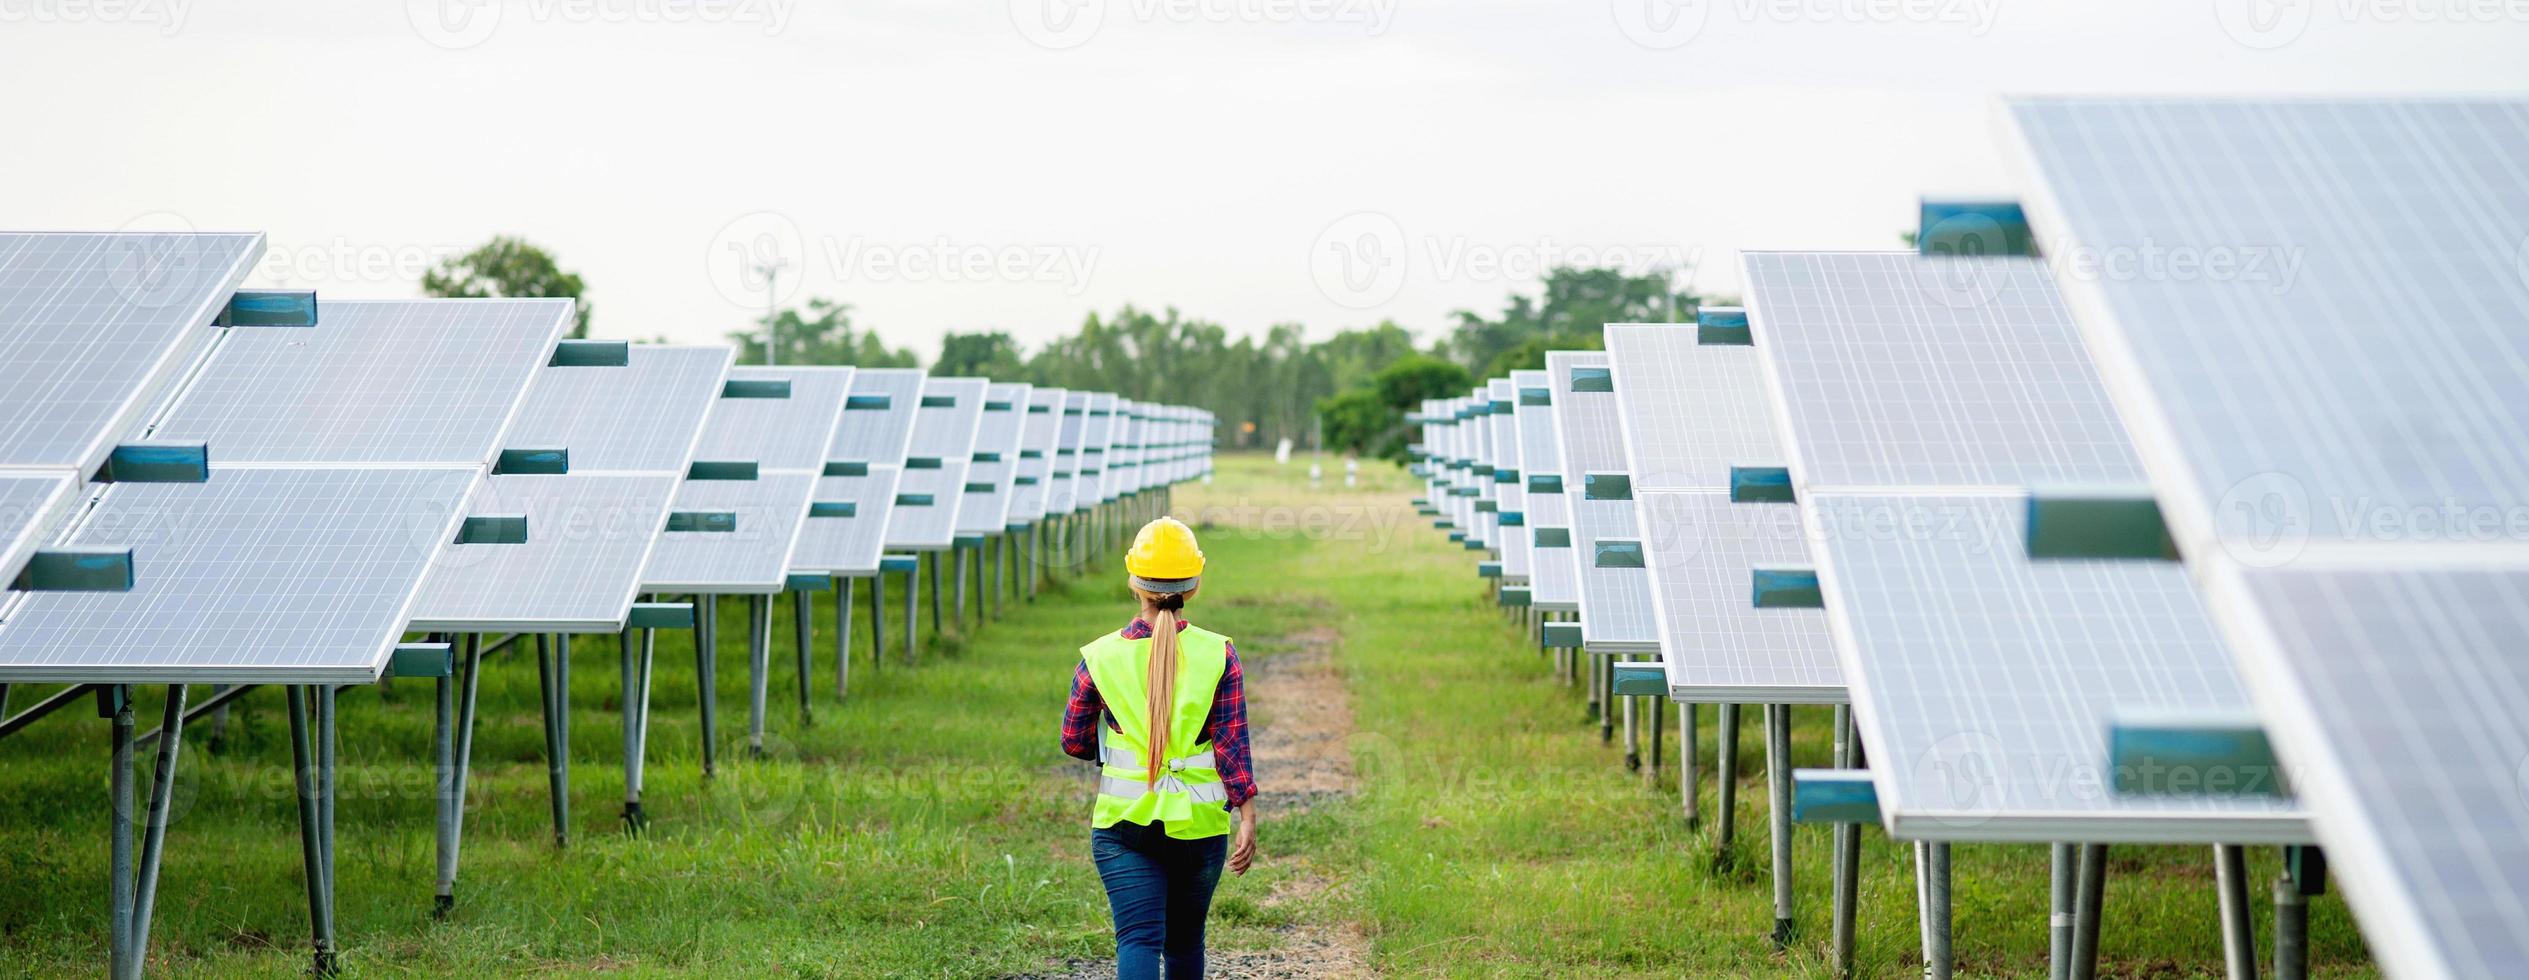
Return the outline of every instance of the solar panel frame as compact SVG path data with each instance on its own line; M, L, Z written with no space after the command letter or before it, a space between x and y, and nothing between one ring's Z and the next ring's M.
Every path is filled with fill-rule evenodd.
M2031 798L2027 785L2006 780L1978 785L1997 799L1991 807L1956 807L1927 788L1957 786L1956 771L2012 753L2053 759L2061 774L2097 773L2106 761L2104 736L2112 710L2246 705L2231 666L2190 592L2171 590L2184 571L2152 562L2028 561L2020 535L2026 484L2120 482L2134 458L2083 350L2065 340L2070 318L2060 301L2028 294L2052 288L2027 259L1971 259L1880 253L1747 253L1748 313L1796 490L1857 726L1876 757L1909 762L1871 768L1883 823L1893 836L1964 840L2238 843L2307 841L2306 814L2286 804L2211 799L2174 805L2136 799ZM2011 688L1959 687L1934 698L1918 686L1893 699L1877 696L1877 677L1920 669L1957 676L1954 654L1994 633L2087 618L2124 643L2107 650L2066 645L2063 630L1988 656ZM1943 452L1897 461L1844 435L1812 439L1813 430L1897 432L1893 412L1915 419L1959 419ZM1892 337L1952 347L1929 361L1942 384L1896 383L1878 356ZM1948 548L1938 569L1863 549L1950 547L1959 514L1974 516L1968 549ZM2136 647L2143 600L2192 642ZM1961 313L1955 296L1923 284L1952 282L1963 271L1993 315ZM1981 710L1985 728L1909 742L1916 729ZM2179 668L2200 674L2204 697L2171 699ZM2052 723L2015 729L1991 721L2011 698L2020 714ZM2122 704L2061 700L2075 688L2135 699ZM2075 453L2031 434L2049 431L2083 443ZM2023 589L2088 574L2083 588ZM1968 578L1970 587L1932 588L1943 575ZM1959 365L1972 365L1980 381L1956 382ZM1920 331L1935 321L1951 327L1934 336ZM1910 524L1930 512L1954 519ZM1922 631L1948 630L1928 645Z
M1516 387L1507 376L1489 381L1489 398L1493 413L1487 417L1494 470L1492 482L1496 507L1493 542L1500 555L1502 580L1507 585L1528 585L1532 576L1532 549L1525 522L1526 500L1515 417ZM1503 515L1518 515L1519 524L1503 524Z
M804 520L792 556L794 571L852 578L876 577L884 550L884 532L893 519L894 503L925 375L916 369L857 369L811 500L853 504L851 517L810 517Z
M1544 612L1577 612L1579 586L1575 550L1569 546L1536 546L1535 541L1538 530L1572 530L1564 494L1539 492L1527 495L1527 516L1531 546L1530 582L1532 607ZM1522 482L1536 476L1561 477L1561 455L1553 404L1531 405L1523 397L1513 410L1522 459L1531 461L1523 472ZM1544 370L1513 371L1511 377L1518 388L1552 391L1551 374Z
M760 471L820 472L828 458L854 384L855 368L844 366L734 366L728 371L728 381L788 382L787 397L721 397L715 403L695 449L695 460L754 462Z
M1004 533L1010 513L1023 426L1032 386L1027 384L995 383L985 387L985 401L965 482L968 487L987 484L992 488L980 493L967 491L959 505L956 526L958 533L994 535ZM1008 407L996 410L994 404Z
M1618 421L1636 491L1728 489L1733 465L1782 464L1784 453L1761 363L1753 346L1701 344L1694 323L1608 324L1604 335L1620 407Z
M1115 475L1108 463L1114 451L1118 426L1114 411L1119 398L1111 393L1093 392L1088 402L1081 457L1082 474L1080 486L1082 501L1089 506L1111 502L1118 498ZM1096 470L1094 484L1089 479L1089 471Z
M1036 387L1029 394L1029 413L1023 423L1021 437L1021 456L1014 476L1019 479L1033 479L1034 483L1014 486L1008 523L1022 527L1034 524L1046 517L1055 454L1062 424L1062 408L1069 393L1065 389Z
M792 554L792 571L848 578L876 577L885 549L885 532L892 519L902 468L899 464L867 464L864 472L855 476L822 476L815 482L811 502L851 504L849 516L820 516L812 513L802 521L799 537Z
M950 407L923 407L916 414L912 447L905 470L899 478L899 494L885 536L887 548L923 551L947 550L953 546L966 476L982 415L981 402L988 383L980 378L929 378L924 383L923 398L948 397L956 400ZM927 506L912 506L907 502L924 495L934 502ZM913 466L913 460L937 460L936 469Z
M1821 488L1925 486L2015 488L2047 484L2116 485L2140 482L2143 472L2050 275L2041 263L2027 258L1927 258L1912 252L1743 252L1749 318L1770 324L1757 345L1774 385L1790 389L1775 407L1789 429L1800 431L1801 485ZM1853 392L1922 392L1936 397L1855 399ZM1995 353L2013 358L2006 364L1974 358Z
M130 547L137 573L129 592L27 592L0 627L0 682L133 683L369 683L379 678L404 630L420 581L447 541L453 540L464 502L483 473L476 467L214 466L206 483L122 483L109 485L63 536L66 545Z
M466 504L466 515L524 514L528 521L528 540L511 544L456 543L444 547L420 586L407 628L416 631L573 633L613 632L622 629L678 488L674 473L494 474L478 485Z
M0 404L41 407L0 420L0 466L58 468L92 474L125 435L135 430L165 391L196 363L217 332L211 323L265 252L263 234L134 233L0 233Z
M230 327L147 433L154 440L205 442L222 463L400 465L489 465L497 455L533 380L576 320L574 301L536 299L431 299L403 301L339 301L326 304L316 327Z
M571 473L683 473L696 454L704 427L731 369L735 350L716 345L629 345L624 366L549 366L536 374L520 411L502 441L509 448L567 448Z
M1083 511L1079 472L1081 467L1087 429L1087 412L1091 393L1074 389L1067 394L1063 407L1048 493L1048 516L1060 516Z
M2349 726L2315 702L2322 686L2299 622L2269 610L2268 579L2295 574L2454 576L2521 568L2526 560L2519 533L2475 535L2471 514L2518 515L2529 484L2520 474L2522 420L2519 320L2529 288L2509 262L2529 234L2529 205L2517 182L2486 171L2486 162L2516 160L2529 135L2529 106L2516 98L2291 99L2096 99L2017 99L2006 106L2006 152L2026 178L2023 206L2054 261L2129 253L2136 233L2157 231L2159 248L2281 253L2292 263L2291 290L2241 270L2191 281L2065 274L2065 291L2150 472L2163 515L2244 672L2270 738L2316 817L2317 831L2378 962L2403 976L2507 976L2518 961L2487 953L2477 912L2528 907L2517 857L2479 856L2500 887L2433 895L2405 873L2403 848L2479 840L2465 820L2488 812L2448 806L2396 827L2381 784L2442 760L2411 757L2396 774L2354 768L2368 726ZM2246 345L2258 356L2174 371L2172 334L2190 328L2209 335L2183 339L2205 356ZM2504 772L2444 770L2443 797L2522 777ZM2440 662L2468 652L2444 629L2400 659ZM2378 676L2373 701L2396 707L2416 674ZM2072 143L2121 169L2103 176L2064 157ZM2438 725L2450 720L2430 711L2400 723ZM2367 522L2396 513L2387 533ZM2517 675L2478 684L2517 686Z
M1469 538L1489 551L1498 551L1498 488L1492 478L1495 466L1492 417L1490 413L1491 399L1488 384L1474 389L1468 397L1468 411L1471 415L1467 443L1473 463L1467 482L1476 489Z
M661 531L643 575L644 592L715 594L776 594L785 590L795 548L818 478L814 473L794 470L760 471L754 480L686 480L680 484L671 510L683 512L730 512L736 516L736 528L729 531Z
M1572 521L1574 557L1580 585L1579 607L1584 651L1618 654L1657 653L1660 644L1651 607L1650 578L1646 568L1600 567L1594 557L1599 542L1642 540L1632 500L1590 500L1586 493L1589 474L1624 474L1626 465L1614 393L1573 390L1574 368L1606 369L1610 361L1604 352L1557 351L1548 353L1565 495Z
M1810 562L1809 540L1796 504L1732 502L1726 489L1636 491L1636 510L1643 527L1645 560L1652 582L1652 613L1671 699L1687 703L1842 704L1849 695L1824 611L1815 609L1756 608L1750 598L1752 568L1758 565L1804 565Z

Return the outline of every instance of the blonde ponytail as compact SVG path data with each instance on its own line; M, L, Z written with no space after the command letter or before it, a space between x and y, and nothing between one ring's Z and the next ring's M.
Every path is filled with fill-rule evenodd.
M1166 773L1166 761L1171 745L1175 686L1177 677L1179 642L1178 634L1184 594L1160 595L1144 593L1143 598L1156 610L1149 623L1151 629L1149 657L1146 667L1146 697L1145 714L1149 727L1146 743L1146 783L1155 786Z

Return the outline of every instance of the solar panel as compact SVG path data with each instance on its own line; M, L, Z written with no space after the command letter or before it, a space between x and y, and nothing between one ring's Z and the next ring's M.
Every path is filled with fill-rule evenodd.
M420 631L606 632L620 629L641 584L641 575L679 481L673 473L571 475L495 474L478 487L464 510L468 516L525 515L529 537L522 543L461 543L448 546L436 560L415 601L410 629Z
M1604 352L1556 351L1548 354L1565 496L1573 521L1572 545L1579 578L1579 602L1584 649L1610 653L1658 652L1659 639L1651 607L1650 579L1640 552L1641 535L1629 491L1616 498L1612 478L1624 478L1626 463L1619 428L1617 402L1610 386L1604 384L1610 360Z
M1699 344L1692 324L1609 325L1606 331L1609 364L1652 582L1654 616L1672 696L1693 702L1832 703L1845 701L1844 684L1823 612L1805 609L1757 609L1749 600L1751 568L1760 564L1811 564L1797 507L1770 503L1733 503L1728 492L1733 465L1782 463L1779 435L1753 347Z
M1489 396L1492 414L1488 416L1494 471L1492 475L1496 507L1494 544L1500 550L1504 582L1524 585L1530 581L1532 547L1526 524L1527 497L1524 487L1515 415L1516 386L1507 376L1489 382Z
M902 463L909 451L914 421L925 377L918 369L861 369L855 373L843 419L825 457L826 461L892 465Z
M1811 558L1798 507L1789 504L1732 502L1726 490L1638 491L1637 512L1646 529L1644 548L1652 584L1654 621L1672 697L1685 701L1724 703L1842 703L1848 697L1824 612L1814 609L1755 608L1750 599L1752 568L1759 565L1809 565Z
M1727 490L1732 466L1754 464L1782 465L1784 456L1762 370L1753 346L1699 344L1695 324L1608 324L1605 337L1620 407L1619 420L1636 490Z
M850 505L850 516L842 516L840 506L813 513L803 522L793 556L794 570L864 578L877 574L886 529L893 517L894 503L925 375L913 369L859 369L853 375L850 391L813 493L815 502Z
M2122 560L2026 560L2020 524L2027 504L2019 496L1836 495L1808 501L1826 557L1819 570L1840 627L1863 652L1847 662L1858 718L1875 758L1874 777L1891 833L1905 838L2031 841L2305 843L2308 832L2294 803L2279 799L2119 795L2108 790L2104 767L2110 718L2119 709L2238 712L2246 695L2184 569L2174 563Z
M1498 521L1499 490L1494 478L1497 468L1492 401L1488 385L1476 387L1469 396L1468 410L1471 415L1468 437L1469 451L1474 461L1468 480L1476 490L1474 524L1469 537L1491 551L1500 548Z
M2322 543L2376 540L2379 515L2451 510L2509 515L2529 512L2529 330L2529 276L2522 273L2522 242L2529 239L2529 190L2515 166L2529 155L2529 100L2087 100L2018 101L2010 108L2037 182L2031 214L2081 256L2134 259L2147 244L2236 265L2067 276L2066 291L2094 324L2103 369L2150 391L2134 401L2164 406L2135 419L2147 451L2168 450L2166 485L2179 519L2218 518L2227 536L2286 534ZM2221 507L2226 495L2280 475L2301 492L2290 508ZM2498 534L2516 542L2525 536L2517 525Z
M1062 421L1062 407L1068 394L1064 389L1040 388L1030 390L1021 430L1020 448L1008 522L1019 525L1032 524L1046 515L1055 452Z
M349 301L324 304L317 327L230 327L149 438L207 442L212 460L229 463L487 464L494 458L531 382L575 320L573 301L541 299L434 299L409 301Z
M137 576L128 592L29 592L0 629L0 680L111 683L359 683L376 680L402 633L411 600L432 559L454 535L464 499L481 473L477 467L316 468L214 467L207 483L127 483L111 485L67 537L69 545L130 547Z
M1115 409L1118 399L1113 393L1091 393L1087 408L1081 456L1080 489L1079 497L1084 508L1115 499L1114 475L1107 464L1116 440Z
M999 383L988 385L983 396L985 400L957 519L957 531L967 534L1002 534L1009 517L1023 425L1029 403L1030 385Z
M102 462L114 444L132 430L161 389L190 368L214 332L210 324L265 250L261 234L43 234L0 234L0 406L0 465L70 468L86 472Z
M884 549L884 539L894 508L902 466L880 464L858 467L852 476L826 476L816 481L812 499L824 509L812 508L802 526L792 558L793 570L851 577L876 576Z
M2174 537L2188 558L2376 956L2397 975L2491 977L2516 974L2529 921L2529 855L2520 847L2524 745L2515 710L2529 675L2519 658L2525 503L2529 503L2529 349L2529 283L2519 264L2529 233L2529 195L2514 164L2529 155L2529 102L2518 99L2030 100L2009 109L2033 189L2026 203L2125 418L2132 424Z
M2520 706L2529 701L2520 666L2521 651L2529 648L2529 572L2518 568L2326 569L2279 568L2246 572L2249 589L2266 612L2314 711L2329 713L2338 737L2292 742L2286 756L2304 800L2360 798L2360 809L2314 811L2332 865L2350 859L2386 874L2386 886L2355 900L2366 931L2388 939L2382 953L2388 965L2432 965L2425 975L2492 977L2507 975L2529 960L2529 910L2522 906L2514 873L2529 862L2529 794L2523 791L2529 735ZM2426 932L2392 918L2379 901L2390 898L2426 918Z
M632 345L623 366L550 366L539 372L504 442L508 448L567 448L571 473L683 473L695 452L704 421L719 396L735 352L729 347Z
M1530 587L1532 605L1542 611L1567 612L1578 609L1578 569L1575 563L1567 501L1562 493L1541 491L1526 494L1527 537L1531 543ZM1543 370L1514 371L1510 377L1520 394L1513 408L1523 466L1522 486L1556 486L1562 484L1560 444L1556 434L1550 373Z
M1082 504L1078 474L1081 467L1087 427L1087 409L1091 393L1076 390L1068 393L1062 409L1057 445L1048 492L1048 513L1054 517L1085 510Z
M916 415L911 452L899 482L899 490L884 540L889 548L940 550L951 548L971 456L983 414L982 403L988 382L975 378L930 378L923 384L922 407Z
M1872 767L1884 821L1897 836L1970 840L2284 842L2306 839L2300 812L2287 802L2111 796L2099 775L2111 713L2122 710L2244 710L2245 693L2181 567L2148 561L2027 560L2020 527L2027 483L2127 483L2140 476L2131 450L2045 273L2029 259L1934 258L1866 253L1769 253L1747 255L1750 323L1786 431L1789 462L1813 540L1815 563L1860 733L1876 758L1909 762ZM1986 286L1979 306L1922 284L1962 274ZM1879 438L1896 447L1941 444L1918 460L1870 443ZM1905 344L1930 345L1931 354L1899 352Z
M787 381L787 397L720 397L693 457L698 460L755 462L760 469L816 473L822 469L845 412L846 398L853 388L854 367L786 367L740 366L729 370L729 381Z
M1799 457L1793 473L1802 487L1964 486L2019 487L2047 483L2131 483L2142 479L2141 469L2046 267L2028 258L1923 258L1913 253L1750 253L1744 254L1750 319L1766 326L1758 342L1782 387Z
M756 480L686 480L679 486L673 512L734 514L735 526L730 530L682 530L672 525L660 535L643 578L645 591L713 593L774 593L784 590L793 552L818 478L809 471L759 471Z
M49 539L57 523L69 515L69 505L77 480L67 473L0 473L0 584L13 583L35 549Z

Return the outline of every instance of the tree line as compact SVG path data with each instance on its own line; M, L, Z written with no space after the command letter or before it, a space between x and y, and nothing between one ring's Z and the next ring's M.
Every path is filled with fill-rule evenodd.
M1498 315L1459 310L1433 344L1422 346L1410 330L1389 320L1312 341L1297 323L1276 324L1261 334L1233 337L1218 323L1188 316L1173 307L1155 310L1128 305L1111 313L1090 313L1076 331L1029 350L1005 330L953 332L945 336L929 373L1115 392L1127 398L1199 406L1221 420L1216 436L1224 447L1271 447L1283 439L1332 451L1401 459L1412 434L1403 420L1426 399L1465 395L1479 380L1543 366L1545 351L1602 348L1605 323L1689 321L1703 298L1678 286L1671 269L1636 275L1619 269L1559 267L1547 273L1540 295L1513 294ZM888 346L877 329L854 324L850 305L828 298L813 298L770 315L777 364L922 367L913 349ZM585 284L538 247L503 236L464 256L448 259L424 279L424 292L438 296L579 296ZM766 318L758 317L745 329L728 332L742 363L766 363ZM575 336L586 336L591 310L583 300Z

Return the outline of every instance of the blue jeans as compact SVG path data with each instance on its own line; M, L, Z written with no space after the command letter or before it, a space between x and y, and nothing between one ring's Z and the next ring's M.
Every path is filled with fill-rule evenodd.
M1121 821L1112 827L1093 830L1092 853L1109 899L1115 927L1119 980L1160 980L1163 957L1168 980L1195 980L1204 970L1204 927L1209 905L1223 869L1229 839L1226 835L1186 841L1167 836L1160 821L1146 826Z

